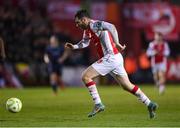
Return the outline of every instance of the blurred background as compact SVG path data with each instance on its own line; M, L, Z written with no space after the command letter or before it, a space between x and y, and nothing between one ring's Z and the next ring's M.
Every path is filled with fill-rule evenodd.
M165 35L165 39L169 44L171 52L168 60L167 71L167 79L168 83L174 83L178 84L180 81L180 7L180 1L176 0L148 0L148 2L145 0L0 0L0 35L4 40L7 57L4 66L0 65L0 87L15 87L20 88L28 86L47 86L49 83L47 66L44 62L43 58L46 46L49 42L50 35L57 34L62 44L67 41L76 44L82 37L82 31L75 27L74 20L74 15L78 10L83 8L88 10L92 18L107 21L113 23L116 27L119 34L119 38L122 43L127 45L127 49L122 53L124 57L126 69L132 82L141 83L153 83L153 79L150 66L150 62L146 55L146 50L150 41L152 41L154 36L154 31L157 30L161 32ZM66 86L82 86L81 79L81 72L88 66L98 59L93 45L85 49L73 51L64 64L62 78ZM109 76L99 78L98 82L103 85L110 85L116 82Z

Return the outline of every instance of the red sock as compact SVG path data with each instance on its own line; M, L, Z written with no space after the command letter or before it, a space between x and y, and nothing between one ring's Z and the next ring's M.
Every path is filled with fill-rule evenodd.
M86 83L86 87L89 87L93 85L97 85L96 84L94 81L90 81L92 82Z
M135 85L133 89L131 91L132 94L135 94L139 88L139 87Z
M87 87L92 98L95 104L97 104L101 103L101 101L98 91L96 87L96 83L93 81L92 81L88 83L87 82L86 87Z
M139 88L139 87L135 85L133 89L132 88L131 93L135 95L139 100L147 106L149 105L151 101L150 100Z

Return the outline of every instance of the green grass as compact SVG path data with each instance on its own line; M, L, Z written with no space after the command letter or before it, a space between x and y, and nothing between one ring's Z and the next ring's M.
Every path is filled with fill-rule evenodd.
M171 127L176 126L180 126L180 86L174 86L168 85L165 95L160 96L153 86L141 86L142 89L148 96L159 104L159 108L157 112L157 117L154 119L149 119L148 116L147 108L134 97L117 86L109 87L99 87L99 91L103 102L106 106L106 110L103 112L92 118L87 118L87 114L92 110L93 104L86 88L67 88L66 90L59 92L58 96L53 95L50 88L30 88L21 90L11 89L0 89L0 127L5 127L9 126L13 127L22 126L26 127L31 126L35 126L39 127L42 126L46 126L50 127L57 126L67 127L80 126L84 127L86 126L103 127L119 126L123 127L128 126L133 127L131 126L141 127L139 126L149 127L166 126ZM23 103L23 107L21 112L17 113L12 113L8 112L5 108L5 104L6 100L11 97L15 97L20 98Z

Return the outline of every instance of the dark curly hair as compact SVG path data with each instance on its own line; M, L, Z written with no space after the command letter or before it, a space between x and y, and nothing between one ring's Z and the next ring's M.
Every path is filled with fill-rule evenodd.
M83 17L90 17L88 12L86 11L88 10L81 10L77 11L77 13L75 14L75 18L81 19Z

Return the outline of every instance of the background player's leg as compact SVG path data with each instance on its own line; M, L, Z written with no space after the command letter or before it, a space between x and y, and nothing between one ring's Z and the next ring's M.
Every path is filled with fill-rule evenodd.
M61 76L59 76L58 79L58 84L62 90L65 89L65 86Z
M58 68L59 72L57 73L58 75L58 84L62 90L66 87L65 86L63 79L62 81L62 66L59 66L59 70Z
M164 71L160 71L158 72L159 80L159 94L160 94L164 93L165 89L165 80L166 82L165 76L165 72Z
M52 89L55 95L56 94L57 94L58 89L57 91L58 87L58 75L55 73L51 73L50 76L50 82Z
M159 87L159 77L158 72L154 72L153 75L153 77L156 87L160 88Z

